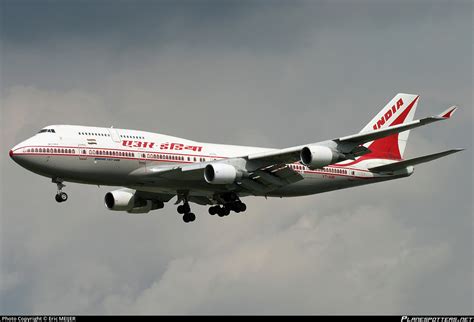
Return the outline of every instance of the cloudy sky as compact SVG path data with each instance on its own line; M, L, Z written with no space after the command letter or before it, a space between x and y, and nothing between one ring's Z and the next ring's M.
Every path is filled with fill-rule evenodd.
M473 313L473 141L473 4L469 1L107 1L0 1L1 155L0 313L137 314L227 314ZM417 117L436 114L454 103L462 107L451 121L412 131L406 153L408 158L460 146L468 150L416 168L414 176L401 180L301 198L267 199L248 198L246 214L219 218L209 216L205 207L193 206L198 218L193 224L184 224L172 204L150 215L114 214L103 207L103 195L112 188L67 184L68 203L58 204L53 200L56 188L49 180L26 171L8 158L8 149L49 124L77 124L141 129L210 142L259 146L284 147L351 134L358 131L398 92L420 94Z

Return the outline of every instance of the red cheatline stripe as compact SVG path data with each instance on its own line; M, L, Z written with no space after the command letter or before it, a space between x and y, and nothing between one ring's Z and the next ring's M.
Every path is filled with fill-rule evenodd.
M224 159L229 157L208 155L192 154L186 154L175 152L165 152L153 150L144 151L142 150L129 150L125 149L107 148L96 147L80 146L23 146L25 147L20 147L14 150L15 151L26 148L51 148L60 149L64 148L81 149L104 150L122 151L126 152L147 153L174 155L184 156L201 157L216 158L220 158ZM172 150L175 151L180 151L178 150Z
M14 151L26 148L37 148L60 149L65 149L63 148L78 150L82 149L89 150L99 150L116 151L132 153L159 154L167 155L171 155L191 157L204 157L211 158L224 159L227 157L218 156L200 155L186 154L182 154L167 152L154 152L150 151L128 150L121 149L103 148L98 147L94 148L83 146L85 147L69 146L27 146L18 148L13 151L11 151L11 155L53 155L76 156L96 157L111 158L118 158L118 156L108 155L86 154L79 154L75 152L70 154L53 153L31 152L25 152L19 153ZM338 167L347 169L351 169L356 171L371 172L364 169L349 167L343 164L334 164L330 167ZM124 157L120 157L126 159L131 159L142 160L143 158ZM161 160L157 158L144 158L144 160L150 160L152 159ZM298 161L291 164L301 165ZM166 159L166 160L173 161L173 160Z
M147 161L169 163L175 163L190 164L194 163L193 161L171 160L166 159L166 160L161 159L139 158L119 156L103 156L83 154L64 154L58 153L54 154L48 153L15 153L15 155L45 156L55 156L78 157L86 157L92 159L117 159L132 160ZM336 176L353 178L362 179L373 179L376 177L363 177L354 175L346 174L333 173L328 171L308 170L300 170L292 169L295 171L305 173L314 174L318 174L332 176ZM370 172L370 171L358 169L353 170L356 171Z

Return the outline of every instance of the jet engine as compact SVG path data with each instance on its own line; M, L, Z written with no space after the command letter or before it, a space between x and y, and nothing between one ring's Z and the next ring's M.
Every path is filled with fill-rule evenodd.
M140 198L136 196L135 192L130 191L126 190L117 190L106 193L104 200L106 206L109 210L118 211L126 211L129 213L147 213L152 210L164 208L164 202L157 200L148 200Z
M204 173L204 177L207 183L214 184L230 184L234 182L238 174L236 169L233 165L218 163L216 164L208 164L205 168Z
M340 159L340 154L325 146L320 146L315 145L311 146L307 146L302 149L300 153L300 158L302 163L311 169L315 169L324 167L334 163Z

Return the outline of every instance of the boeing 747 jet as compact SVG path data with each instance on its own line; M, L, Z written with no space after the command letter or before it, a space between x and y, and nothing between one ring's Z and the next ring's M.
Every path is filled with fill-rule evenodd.
M463 150L453 149L410 159L403 158L410 130L421 126L451 118L457 107L453 106L436 116L413 120L419 99L417 95L397 94L359 133L318 142L280 149L203 143L166 135L136 130L72 125L53 125L43 128L35 135L12 148L9 153L10 157L21 166L37 174L50 178L57 186L56 201L60 203L67 200L68 196L63 190L65 182L124 187L105 194L105 206L112 211L124 211L131 214L146 213L163 208L164 204L176 196L177 211L186 223L194 221L196 217L191 210L190 203L209 205L209 214L222 217L245 211L247 207L241 198L251 196L274 197L292 197L308 195L407 177L413 173L415 165L433 160Z

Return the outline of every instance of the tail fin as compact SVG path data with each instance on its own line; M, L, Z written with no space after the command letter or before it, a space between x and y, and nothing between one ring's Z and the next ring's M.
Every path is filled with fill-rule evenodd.
M419 97L418 95L398 93L360 132L360 133L373 131L409 122L413 120ZM364 145L372 152L364 156L367 158L374 158L398 160L402 160L409 134L409 130L404 132L396 134L370 142Z

